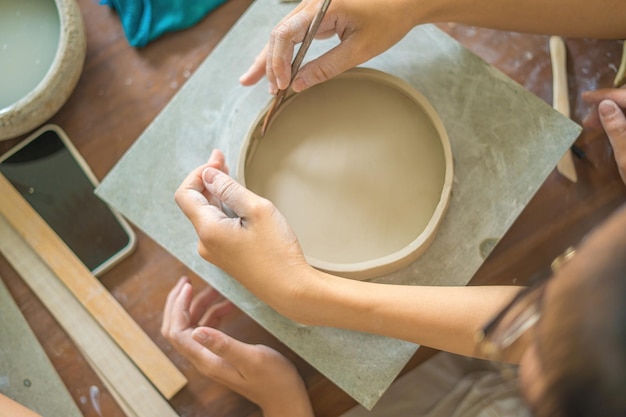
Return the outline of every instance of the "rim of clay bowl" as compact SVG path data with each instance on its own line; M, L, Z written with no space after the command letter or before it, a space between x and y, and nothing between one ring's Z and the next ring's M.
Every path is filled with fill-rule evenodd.
M387 255L360 262L344 263L326 261L305 254L308 263L315 268L326 272L348 278L363 280L374 278L397 271L407 266L416 260L428 249L435 238L441 222L447 211L450 202L454 173L454 168L452 150L447 132L437 112L425 96L404 80L380 70L363 67L359 67L348 70L334 78L357 76L367 78L386 85L399 91L409 97L428 117L437 133L442 146L445 163L445 173L439 201L436 206L430 219L420 234L408 244L402 248ZM237 176L242 185L246 185L245 169L249 162L249 155L252 154L258 142L257 136L265 116L271 104L269 102L252 124L242 144L237 169ZM280 110L274 117L279 117ZM294 94L290 93L287 98Z
M79 8L75 0L55 0L60 26L59 41L54 59L46 74L33 90L14 103L0 110L0 140L12 139L35 129L52 117L66 102L73 91L82 73L86 52L86 40L83 21Z

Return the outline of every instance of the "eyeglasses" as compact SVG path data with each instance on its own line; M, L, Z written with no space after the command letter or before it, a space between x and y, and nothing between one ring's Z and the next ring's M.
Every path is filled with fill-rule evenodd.
M559 268L574 256L576 250L572 246L552 262L551 267L553 274L549 277L521 290L500 312L481 329L477 332L475 337L479 351L488 359L499 362L503 356L503 352L510 347L525 333L536 325L542 315L543 297L546 286L550 279Z

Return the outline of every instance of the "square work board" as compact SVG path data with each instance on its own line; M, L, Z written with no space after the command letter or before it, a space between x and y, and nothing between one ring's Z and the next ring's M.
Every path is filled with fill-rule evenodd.
M189 172L206 161L214 147L224 150L229 167L236 167L245 134L270 99L266 80L253 87L240 87L238 80L265 44L272 28L294 6L274 0L257 0L251 6L178 93L148 127L102 182L96 192L152 238L366 408L371 409L397 376L419 346L414 344L379 336L331 328L301 326L279 315L222 271L200 258L197 252L197 234L174 202L174 192ZM416 28L391 49L363 65L389 73L411 84L429 100L439 114L449 135L455 166L455 176L450 206L434 242L422 257L404 269L373 281L411 285L466 285L489 253L483 242L497 242L506 232L579 134L580 127L555 111L550 106L469 51L435 26L423 25ZM336 40L314 42L308 54L313 57L328 49Z

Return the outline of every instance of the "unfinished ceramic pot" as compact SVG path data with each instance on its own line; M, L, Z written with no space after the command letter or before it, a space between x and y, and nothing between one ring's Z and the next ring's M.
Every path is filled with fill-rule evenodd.
M247 188L272 201L285 216L297 235L308 262L318 269L349 278L367 279L387 274L407 266L425 252L433 240L448 207L453 179L453 164L451 148L445 129L436 112L426 99L405 82L386 73L371 69L357 68L303 92L289 96L277 113L263 137L259 134L266 109L253 124L243 144L238 166L238 178Z
M86 51L86 40L81 13L75 0L5 0L0 3L0 90L0 140L13 138L28 132L41 125L57 112L69 97L78 81L83 67Z

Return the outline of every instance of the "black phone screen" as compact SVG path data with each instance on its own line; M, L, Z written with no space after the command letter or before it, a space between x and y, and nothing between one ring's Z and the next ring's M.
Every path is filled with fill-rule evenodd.
M32 141L0 163L0 171L88 268L92 271L129 245L130 237L108 206L94 194L95 185L86 175L81 167L55 131L47 129Z

